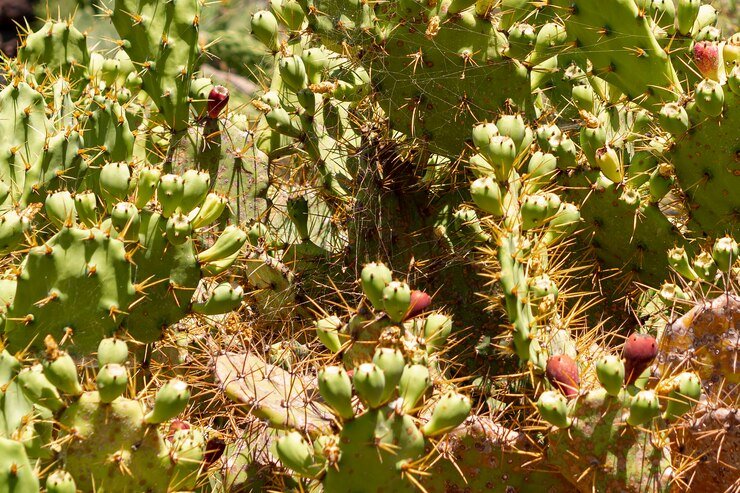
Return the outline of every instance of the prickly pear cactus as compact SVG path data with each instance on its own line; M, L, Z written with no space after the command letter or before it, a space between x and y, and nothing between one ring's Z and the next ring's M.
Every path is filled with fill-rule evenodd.
M0 312L5 336L0 357L0 491L232 491L258 488L285 491L660 491L732 489L737 455L737 193L738 38L724 39L715 9L698 1L409 1L273 0L209 54L213 23L201 0L105 0L99 10L121 35L103 52L71 19L47 21L25 34L18 58L3 61L0 94ZM250 103L199 72L197 65L247 52L260 86Z
M92 351L101 339L122 330L135 340L145 343L156 341L166 328L192 312L213 315L239 307L243 290L226 282L214 287L202 302L193 296L203 276L215 276L227 269L234 261L246 239L246 233L236 226L228 226L210 248L197 252L193 240L194 234L219 217L225 206L224 198L208 191L208 175L194 170L183 175L163 174L156 168L144 168L133 179L128 163L108 163L100 171L101 203L93 193L77 193L74 200L68 192L50 195L46 203L47 216L59 218L60 231L42 244L31 249L21 264L13 300L9 307L5 328L10 348L17 350L29 347L40 348L47 334L70 343L73 351L83 354ZM136 190L130 198L129 189Z
M198 0L178 0L174 2L167 2L160 0L135 1L131 0L115 0L113 8L103 11L109 16L122 39L124 49L134 63L141 67L142 87L153 100L163 123L167 125L173 133L186 129L190 118L189 109L189 96L190 84L196 59L200 52L198 40L201 4Z
M52 337L46 337L46 354L38 364L24 367L5 351L2 356L3 377L14 377L14 383L6 385L2 397L5 428L2 439L3 457L17 466L6 469L10 475L0 481L7 491L39 491L39 482L46 481L47 491L92 490L143 489L162 492L192 489L197 483L206 448L203 434L199 429L189 427L174 433L166 439L160 431L160 425L180 414L188 404L190 393L187 383L171 379L159 389L150 409L141 397L125 396L133 383L126 365L129 350L122 340L104 339L98 349L98 367L93 390L84 390L79 379L79 368L70 355L60 349ZM53 451L56 470L34 470L29 464L29 458L49 459ZM10 429L14 422L19 424L15 430Z

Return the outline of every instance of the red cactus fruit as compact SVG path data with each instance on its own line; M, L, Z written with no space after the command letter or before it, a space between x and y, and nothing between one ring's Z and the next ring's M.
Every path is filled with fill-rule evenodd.
M211 437L206 444L206 448L204 456L204 468L207 468L214 463L220 458L223 453L225 449L225 443L223 439L219 437Z
M648 367L656 357L658 350L657 342L654 337L648 334L642 334L634 333L628 337L623 349L623 358L625 362L626 384L633 384L637 379Z
M168 441L172 442L174 440L174 436L177 431L190 429L190 425L188 422L181 420L173 420L170 424L166 437Z
M714 79L719 66L719 49L717 44L709 41L702 41L694 44L693 54L693 58L696 65L701 74L706 78Z
M566 397L571 398L577 395L579 390L580 381L578 369L576 362L571 358L564 354L551 356L548 360L546 367L546 375L549 382L563 393Z
M408 311L405 316L404 320L410 319L415 317L426 310L430 305L432 300L430 296L426 293L422 291L417 290L413 290L410 295L410 305Z
M220 85L215 85L209 93L207 110L209 118L216 119L228 103L230 95L228 89Z

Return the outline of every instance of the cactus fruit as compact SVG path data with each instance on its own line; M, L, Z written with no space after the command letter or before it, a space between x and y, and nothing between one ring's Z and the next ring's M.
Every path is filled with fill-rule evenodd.
M580 380L576 363L566 354L552 356L547 360L546 373L548 379L552 385L563 393L567 397L573 397L578 394Z
M627 338L623 348L623 354L625 373L625 380L626 384L633 384L643 373L653 361L656 357L658 353L658 345L653 335L634 333Z

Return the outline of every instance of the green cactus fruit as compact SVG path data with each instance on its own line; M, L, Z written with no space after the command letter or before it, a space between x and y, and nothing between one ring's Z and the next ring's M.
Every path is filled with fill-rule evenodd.
M281 106L281 99L279 94L275 91L267 91L260 97L260 101L264 103L268 106L273 109Z
M671 304L676 301L681 301L679 300L687 301L691 298L683 291L681 287L673 283L664 283L661 288L658 294L662 300L666 303Z
M317 461L312 447L303 437L300 433L293 431L281 437L276 442L275 449L280 460L285 466L304 476L311 477L315 476L321 470L321 466Z
M590 84L580 84L578 85L574 85L571 93L572 99L578 109L584 111L591 113L595 111L596 94L593 88Z
M137 184L135 206L140 209L143 209L154 196L161 177L161 171L157 168L149 167L145 167L140 170L138 177Z
M502 217L504 213L503 208L503 195L500 187L494 178L489 176L479 178L472 183L470 188L471 196L476 205L483 211L496 217Z
M584 154L593 167L597 167L598 165L595 158L597 150L605 146L606 144L606 131L604 127L601 123L594 119L595 121L587 120L586 124L581 129L579 137L580 144Z
M549 144L550 152L556 156L559 169L566 170L576 167L577 161L578 150L575 144L568 135L563 134L561 136L550 139Z
M702 4L699 9L699 11L692 30L692 34L696 36L698 32L706 27L715 26L718 21L718 12L711 4Z
M483 155L493 168L496 178L500 182L504 182L507 180L517 156L516 144L510 136L493 136L487 144L479 149L480 153Z
M527 127L521 115L518 114L514 115L503 115L496 121L496 126L501 136L508 136L513 140L517 153L522 151L522 145L526 138L527 131Z
M500 135L498 128L495 124L486 122L487 123L481 123L474 126L472 134L473 143L477 149L482 149L488 146L492 138Z
M223 282L215 287L211 293L203 303L193 303L192 308L192 312L204 315L216 315L230 312L239 308L244 296L243 288L240 286L233 287L230 282Z
M551 125L545 124L537 127L535 134L537 143L542 150L550 149L550 139L556 139L562 136L562 132L557 125Z
M352 384L348 375L344 368L337 366L328 366L319 371L318 376L318 386L320 394L326 403L344 420L348 420L354 418L354 411L352 405Z
M169 242L174 245L182 245L189 239L192 233L192 224L189 218L185 214L178 212L174 212L168 219L166 225L166 237Z
M387 284L383 290L383 296L382 301L385 312L392 321L399 324L404 318L409 309L411 301L411 291L409 287L405 282L392 281Z
M328 316L315 322L314 325L317 332L317 336L322 343L331 351L335 353L340 352L342 345L339 336L339 330L343 325L340 319L336 316Z
M239 256L240 251L238 249L235 253L221 260L214 261L201 265L200 271L203 276L208 277L214 277L228 270L234 263Z
M253 246L270 245L274 245L274 241L267 226L259 222L255 222L249 229L247 233L248 237L248 243Z
M332 92L332 96L339 101L350 102L357 102L370 93L372 87L369 73L362 66L354 66L350 68L341 68L334 71L329 75L336 78L336 86Z
M507 55L512 58L517 59L522 59L533 50L537 36L534 27L529 24L524 22L515 24L508 29L508 40L509 42Z
M353 380L353 384L358 397L368 406L372 409L382 406L385 402L383 399L386 393L386 382L384 372L379 367L372 363L364 363L354 369Z
M203 202L209 192L210 186L210 177L208 172L191 169L186 171L182 176L183 182L183 195L179 206L183 214L188 214L199 205Z
M627 385L633 384L651 364L657 355L658 350L658 346L654 337L649 334L633 333L627 339L623 348L623 357L625 369L625 381Z
M543 419L552 425L561 428L566 428L570 426L571 420L568 416L568 411L567 400L560 392L554 391L546 391L541 394L537 402L537 407L539 412Z
M99 181L102 199L106 204L108 211L117 203L126 200L129 191L131 180L131 171L128 164L124 162L111 162L106 164L100 169Z
M641 390L631 399L629 416L627 419L627 423L632 426L639 426L644 425L656 417L660 414L660 406L658 397L654 391L650 390Z
M291 138L300 138L302 134L302 131L299 125L293 120L288 112L283 107L276 107L270 111L265 115L265 119L269 126L278 133Z
M528 57L527 61L532 64L536 65L556 55L559 50L562 50L566 37L566 32L564 28L561 24L552 22L543 24L538 32L534 52Z
M676 14L678 30L681 34L686 35L690 34L699 13L701 5L701 0L678 0L676 8Z
M361 273L360 281L363 292L376 310L382 310L384 305L383 302L383 293L385 288L392 280L392 272L382 263L377 263L373 262L364 266Z
M491 175L495 176L494 170L492 166L482 154L475 154L469 158L469 166L471 170L476 177L482 177Z
M96 377L97 387L101 402L106 403L110 403L124 394L128 385L128 373L124 365L113 363L109 363L102 366L99 370Z
M270 3L272 9L281 23L288 27L289 30L293 31L297 31L301 30L306 16L300 2L296 0L271 0Z
M616 150L607 145L596 150L595 160L596 167L610 180L615 183L620 183L624 177L624 168L620 157Z
M520 210L521 220L521 228L526 231L542 226L548 220L548 202L547 197L541 194L533 194L531 195L527 195L522 201Z
M97 196L92 192L86 191L88 192L79 192L74 195L75 207L79 221L87 227L93 227L98 224L97 201Z
M532 299L535 303L545 299L551 297L553 301L557 300L559 294L559 290L556 283L546 274L533 277L529 281L529 289Z
M229 225L224 230L214 244L206 250L198 254L198 261L202 264L220 260L228 257L240 250L242 246L246 243L247 237L247 233L242 229L235 225Z
M69 473L63 470L56 470L47 476L46 485L46 493L75 493L77 492L75 481Z
M138 208L133 204L129 202L120 202L111 209L111 224L115 230L127 240L138 240L141 221Z
M97 357L99 365L102 366L109 364L113 364L124 365L128 359L128 346L125 341L115 338L105 338L100 341L97 352Z
M303 196L294 196L289 198L286 204L286 211L289 218L295 227L301 241L308 241L310 238L308 220L309 222L309 205L307 199Z
M306 112L310 117L314 117L316 113L318 97L316 93L307 88L306 88L299 91L296 96L299 104Z
M714 282L718 269L716 264L712 256L709 252L702 252L694 258L692 265L694 270L701 279L708 282Z
M596 374L599 381L609 395L616 396L620 393L623 387L625 378L625 370L623 361L619 357L612 355L608 355L599 358L596 364Z
M173 174L168 174L162 176L158 184L157 193L157 197L162 209L162 217L169 218L181 204L184 192L184 181L181 176Z
M637 188L648 182L650 175L658 165L658 157L648 150L638 150L633 155L630 160L628 169L626 173L628 185Z
M321 82L323 74L329 65L330 55L326 48L319 46L321 47L312 47L302 51L301 55L310 83L315 84Z
M577 396L580 388L580 380L578 367L575 361L566 354L552 355L548 360L546 366L546 375L548 380L552 385L563 393L566 397L571 398Z
M649 180L649 187L650 197L653 202L658 202L664 198L672 188L675 181L672 164L667 163L660 163L651 174Z
M691 281L698 279L697 273L693 269L690 264L688 257L683 247L677 247L668 251L668 261L670 266L679 274L688 280Z
M544 240L545 244L552 245L573 233L577 230L581 222L581 213L575 205L570 203L564 203L560 208L560 210L550 221L545 231Z
M528 193L535 193L552 181L557 165L557 158L552 154L538 151L533 154L528 163L527 168L527 177L525 183Z
M426 436L434 436L451 431L462 423L469 416L471 409L471 401L467 396L454 392L445 394L435 405L431 417L428 422L423 425L421 429L422 433Z
M661 382L658 387L658 393L666 399L665 412L661 415L665 419L671 421L678 419L693 408L698 402L701 396L702 390L701 382L699 378L695 373L689 372L683 372L673 377L665 383Z
M208 97L213 86L213 81L209 78L197 78L191 82L189 93L190 108L196 119L200 119L204 117L207 111Z
M452 318L442 313L432 313L424 320L423 330L427 348L427 352L431 353L443 349L452 330Z
M727 77L727 87L729 87L733 94L740 97L740 63L739 65L734 66L730 72Z
M43 374L40 365L34 367L21 370L18 374L17 379L23 394L33 403L49 409L54 412L58 411L64 407L64 403L57 389Z
M16 441L0 437L0 490L3 493L35 493L40 491L38 479L25 451L24 445Z
M151 411L144 416L144 422L152 424L159 424L169 420L175 417L184 411L190 398L190 391L188 385L180 379L171 379L163 386L158 391L156 395L154 405Z
M718 268L723 272L729 272L733 264L737 261L738 255L740 252L738 245L734 238L728 235L715 241L712 251L712 256Z
M373 357L373 364L382 371L385 381L384 390L380 400L387 403L392 397L396 390L398 384L404 371L405 365L405 359L401 350L390 348L377 348Z
M269 11L262 10L257 12L252 16L251 23L252 35L254 36L271 51L274 52L278 51L279 46L278 37L279 28L277 18Z
M484 231L478 218L476 213L473 209L463 206L454 212L452 216L452 221L450 230L455 232L467 242L488 242L491 236Z
M723 110L725 97L722 86L716 81L709 79L705 79L698 84L695 91L694 98L697 108L703 113L711 117L717 117L721 115Z
M226 207L227 199L219 194L211 192L207 194L198 212L192 221L192 225L193 229L198 229L209 225L221 216Z
M425 365L414 364L412 365L406 365L398 385L399 396L402 400L401 408L404 413L409 413L414 410L418 402L431 385L429 369Z
M553 218L560 210L562 203L561 199L556 193L550 192L543 193L547 203L547 219Z
M304 63L301 57L297 56L288 56L281 59L278 63L279 72L282 80L285 85L294 92L297 93L308 86L308 77Z
M30 230L30 222L26 217L19 214L15 210L10 210L0 215L0 252L4 254L11 252L17 248L25 238L25 233Z
M70 226L76 224L77 216L74 201L70 192L65 190L55 192L47 196L44 206L47 217L52 224L59 228L66 224Z
M207 451L207 444L202 432L198 428L189 428L176 431L173 437L173 441L170 452L170 460L173 464L172 471L172 475L170 479L168 491L190 491L196 488L199 477L199 473L202 467L208 467L204 463L205 455Z
M690 124L688 113L684 107L674 102L669 102L662 107L659 114L659 121L662 127L667 131L676 136L678 136L688 131Z
M676 8L673 0L653 0L652 5L652 15L656 22L661 27L671 36L675 31Z
M47 336L45 341L46 347L46 357L42 360L43 373L47 380L59 390L65 393L73 396L77 396L81 394L83 390L79 382L76 363L67 353L59 350L57 345L51 336Z

